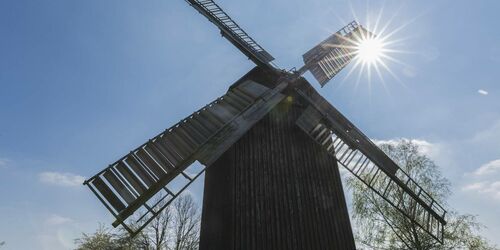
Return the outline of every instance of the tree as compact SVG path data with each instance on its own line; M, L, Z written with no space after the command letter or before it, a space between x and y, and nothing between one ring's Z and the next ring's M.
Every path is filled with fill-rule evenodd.
M169 249L169 243L172 237L171 229L173 221L173 210L169 205L159 213L159 215L154 218L147 227L134 238L132 239L128 236L128 232L122 231L121 237L124 242L128 241L130 243L136 247L136 248L149 250L150 249L158 250L165 249ZM162 207L166 204L166 200L162 200L154 202L158 202L158 207Z
M5 241L1 241L0 243L0 247L4 245L5 245Z
M83 234L82 238L77 239L78 250L96 249L100 250L117 249L132 249L155 250L171 249L180 250L189 250L198 249L199 239L200 216L199 210L191 195L180 195L173 203L162 210L158 216L153 219L149 225L137 235L131 239L128 232L122 229L117 234L100 226L96 232L91 235ZM166 201L161 201L158 207L162 207Z
M112 233L110 229L106 229L101 223L95 233L91 234L87 234L83 233L81 238L76 239L75 242L77 245L77 250L109 250L120 249L119 241L117 235Z
M463 215L449 208L446 215L447 223L444 234L444 244L440 244L381 198L362 183L351 177L347 179L347 186L352 192L353 217L357 234L356 239L360 247L372 249L496 249L478 234L483 226L477 222L476 217L472 215ZM451 195L450 183L441 173L438 166L426 156L420 153L418 145L408 140L402 140L395 144L383 144L379 146L391 158L440 204L446 204L446 200ZM402 193L395 192L391 194L401 197ZM411 206L403 208L411 211Z
M175 241L172 249L179 250L183 249L189 250L194 249L198 249L199 241L199 236L200 218L197 206L191 196L187 195L179 197L174 203L175 215L175 222L174 229Z

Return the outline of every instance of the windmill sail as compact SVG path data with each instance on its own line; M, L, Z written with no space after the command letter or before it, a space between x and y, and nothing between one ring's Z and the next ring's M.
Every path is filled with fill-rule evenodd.
M116 218L113 226L123 225L133 236L141 230L167 206L205 170L199 170L193 175L186 171L196 160L207 167L247 131L252 125L263 117L271 109L285 97L281 92L287 83L279 84L273 90L251 80L247 80L231 89L224 95L148 141L89 179L85 183ZM167 184L180 178L182 182L181 187L176 192L168 188Z
M206 17L220 29L222 35L227 39L256 64L263 67L273 69L273 67L270 63L275 58L269 53L252 38L234 21L213 1L209 0L186 0L188 3Z
M444 228L446 222L444 218L446 213L443 207L435 200L367 137L336 109L315 91L311 88L296 89L298 93L311 104L298 120L297 125L308 134L329 153L336 158L339 163L396 209L434 238L442 243ZM393 194L402 194L401 196Z
M303 60L305 64L299 71L301 74L308 70L309 70L322 87L345 67L352 59L355 55L356 51L356 43L365 37L374 35L365 29L355 21L353 21L311 49L303 55Z

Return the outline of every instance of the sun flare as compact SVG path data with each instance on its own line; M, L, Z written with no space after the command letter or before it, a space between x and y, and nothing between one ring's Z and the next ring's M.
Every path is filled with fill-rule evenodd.
M356 46L356 54L358 58L358 60L361 60L363 64L364 63L372 64L378 62L376 61L381 59L383 53L384 45L381 40L376 38L377 37L372 37L370 38L365 38L360 41Z
M344 48L349 49L353 58L353 65L345 76L343 82L355 72L357 75L355 84L356 88L362 82L367 82L369 90L374 77L378 78L387 91L386 81L385 76L389 75L399 83L404 84L396 73L398 68L403 67L409 67L407 64L397 59L398 55L411 53L413 52L405 50L405 41L409 38L405 37L400 37L396 38L396 34L406 27L410 23L404 23L400 25L391 25L394 16L386 22L382 23L383 10L382 9L374 19L367 17L365 21L366 26L362 26L364 31L355 34L347 40L348 44ZM353 12L353 16L357 19L357 15ZM362 80L364 77L367 81ZM389 26L395 26L390 28Z

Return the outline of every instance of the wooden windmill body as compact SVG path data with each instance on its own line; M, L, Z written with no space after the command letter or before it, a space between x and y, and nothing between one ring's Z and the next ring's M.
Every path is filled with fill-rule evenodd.
M350 23L303 55L305 65L297 70L288 71L277 68L271 62L274 58L258 44L212 0L187 0L187 2L218 27L222 35L253 61L257 66L228 88L227 93L146 142L84 182L116 219L112 226L121 225L133 235L139 232L204 172L205 176L200 249L355 249L355 244L339 172L339 164L351 173L422 230L442 243L446 212L439 204L345 117L316 91L301 75L308 70L323 86L348 64L356 54L353 45L360 37L372 34L355 22ZM199 163L204 167L197 169L190 168ZM394 193L404 194L397 197Z

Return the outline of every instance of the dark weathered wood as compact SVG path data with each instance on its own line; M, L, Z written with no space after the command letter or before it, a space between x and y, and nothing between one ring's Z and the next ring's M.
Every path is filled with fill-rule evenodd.
M294 123L303 110L292 97L292 101L285 99L260 121L214 163L206 171L200 249L355 249L354 241L339 172L335 159L330 156Z

